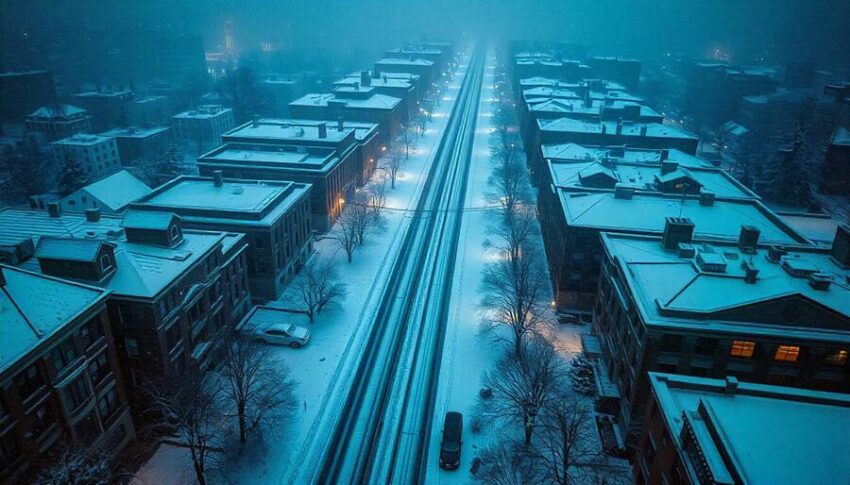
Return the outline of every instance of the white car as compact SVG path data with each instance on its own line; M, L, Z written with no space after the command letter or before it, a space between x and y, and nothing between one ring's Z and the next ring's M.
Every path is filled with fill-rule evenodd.
M290 323L277 323L258 330L255 335L257 340L270 344L287 345L293 348L297 348L307 344L311 335L309 329Z

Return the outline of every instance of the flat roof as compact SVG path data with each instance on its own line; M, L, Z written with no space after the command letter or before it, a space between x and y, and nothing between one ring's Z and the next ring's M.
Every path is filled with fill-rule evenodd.
M343 132L338 131L338 121L328 121L297 119L261 118L254 122L248 122L229 131L222 135L223 138L237 138L266 139L270 141L280 141L304 139L315 140L341 141L353 130L356 141L362 141L378 131L378 125L373 123L343 120ZM318 125L324 122L327 128L327 139L318 138Z
M733 474L739 475L745 484L777 484L781 483L812 484L834 483L837 478L850 476L850 445L844 437L850 435L850 395L740 382L649 372L650 382L660 410L680 453L685 454L681 431L687 418L714 479L719 480L723 477L731 483Z
M154 207L172 211L188 222L208 222L238 224L256 224L271 225L290 210L296 202L309 192L311 185L286 181L268 181L224 179L221 186L216 186L211 177L181 176L157 189L153 193L133 204L133 208L143 210L150 207Z
M766 247L760 246L754 254L742 252L735 241L714 241L696 240L693 244L695 255L681 254L677 251L665 251L659 237L604 233L602 241L607 253L616 260L637 307L647 325L735 334L765 335L786 339L802 338L850 343L850 323L844 325L819 321L801 321L803 311L798 316L782 311L753 313L752 305L788 305L782 301L790 297L799 297L836 314L839 321L850 322L850 288L847 283L850 269L840 267L825 249L813 247L791 249L778 263L768 260ZM792 276L790 268L804 267L829 274L836 278L826 291L814 289L803 272ZM698 258L719 260L726 267L722 272L700 265ZM750 263L759 272L754 283L747 283L742 262ZM740 317L735 317L735 310L740 310Z
M283 147L277 150L270 146L268 148L238 143L226 143L226 144L204 155L197 160L199 164L207 163L217 165L251 166L264 167L303 173L308 172L323 173L328 171L340 161L336 151L330 148L312 148L302 151L296 150L297 147Z
M540 131L572 132L578 133L602 134L602 126L606 128L606 134L615 135L618 122L614 121L604 121L594 122L564 117L555 119L537 119ZM641 137L641 127L646 127L647 131L645 136L654 137L698 140L697 137L682 129L675 126L658 123L622 122L622 129L621 136L630 136Z
M402 89L412 89L412 84L409 79L397 77L385 77L382 75L377 77L370 77L370 86L374 88L377 87L395 88ZM342 78L332 83L336 86L345 86L352 85L355 83L360 83L361 79L360 75L351 75Z
M665 174L661 174L661 163L645 163L623 162L606 164L600 161L576 162L549 160L548 164L554 185L561 187L585 187L586 178L601 171L617 183L622 182L631 184L638 190L659 191L656 183L660 180L664 181ZM692 168L680 167L665 175L689 179L700 185L703 190L714 193L717 197L736 198L758 198L758 196L741 184L725 171L717 168Z
M232 112L232 108L226 108L220 105L204 105L192 110L184 111L173 116L172 118L185 119L207 119L219 116L228 112Z
M592 115L596 115L600 114L607 109L622 110L629 106L637 106L639 109L639 116L644 117L654 117L660 120L664 117L652 108L634 101L629 101L615 100L607 105L604 100L591 98L591 102L590 106L586 106L583 100L575 98L569 98L567 99L547 99L543 101L529 100L529 111L534 112L538 112L561 113L568 117L572 113L578 113Z
M115 128L101 133L100 136L122 138L135 138L139 139L144 138L168 131L171 129L167 126L159 126L157 127L149 127L145 128L139 127Z
M0 341L4 342L0 347L0 372L4 372L17 361L35 349L42 343L57 333L76 318L98 304L110 294L105 290L0 264L0 270L6 282L0 289L0 313L2 320L0 327Z
M627 147L620 147L616 149L611 147L589 146L572 143L564 143L560 144L545 144L540 146L544 158L574 161L599 161L606 157L625 162L653 162L660 163L662 158L662 150L654 149ZM664 150L667 152L666 160L678 163L681 166L692 168L697 167L713 168L711 162L673 148Z
M92 134L86 134L78 133L71 136L51 143L53 145L83 146L95 145L111 141L113 139L107 136Z
M289 103L290 106L328 106L329 103L339 103L348 108L379 109L390 110L396 107L402 100L399 98L381 94L373 94L366 98L361 99L340 97L332 93L312 93L303 96Z
M409 65L422 66L429 67L434 65L434 62L429 60L418 58L414 59L406 58L384 58L375 62L376 65Z
M695 235L706 238L725 240L737 240L742 225L751 225L761 229L761 240L775 244L796 245L810 243L804 237L782 221L760 201L752 199L728 199L716 198L712 205L701 205L698 196L673 195L637 191L631 199L617 198L612 190L575 189L560 187L557 190L568 225L607 231L662 234L664 229L666 217L688 217L695 223Z

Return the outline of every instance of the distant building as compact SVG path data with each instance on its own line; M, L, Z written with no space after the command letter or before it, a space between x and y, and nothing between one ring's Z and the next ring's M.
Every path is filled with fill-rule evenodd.
M167 124L170 118L172 111L172 104L168 97L161 95L151 95L149 96L136 96L132 102L127 105L126 110L126 124L129 126L139 126L146 127Z
M289 103L301 96L303 90L302 85L297 79L276 75L270 75L258 84L266 100L266 112L269 116L280 117L289 117Z
M687 76L685 98L685 111L701 124L714 129L727 121L735 119L739 103L742 97L763 95L775 92L779 83L773 71L758 67L737 67L719 63L698 63L692 66Z
M0 476L6 484L30 481L39 472L39 464L49 461L48 451L73 442L78 449L104 453L113 458L134 440L135 434L107 308L109 291L0 264L0 338L4 342L0 362L0 409L2 413Z
M628 59L613 57L590 57L586 61L592 70L593 77L610 80L624 85L627 89L636 90L639 88L639 84L641 71L641 62L635 59Z
M0 212L0 248L6 248L3 253L17 257L16 265L52 276L69 279L111 291L108 308L119 359L129 386L137 391L147 380L177 375L190 365L207 369L213 362L222 335L227 334L249 309L250 301L245 258L245 240L242 234L184 229L180 218L172 213L127 211L122 218L99 215L99 211L89 211L84 215L62 214L57 205L51 207L49 212L7 209ZM29 249L35 245L34 255Z
M374 63L373 70L380 73L387 72L396 72L412 74L419 76L425 91L435 82L438 80L439 72L439 66L432 61L424 59L409 56L401 58L396 57L380 59Z
M350 88L344 91L338 90L331 94L309 94L290 103L290 112L293 118L298 118L322 120L332 120L341 119L379 124L379 139L384 144L388 144L394 140L406 118L407 113L402 110L401 99L376 93L373 87L361 87L357 89Z
M280 119L260 118L246 123L222 135L222 143L242 143L279 146L328 147L333 148L344 160L349 152L354 151L357 167L356 184L363 185L375 170L376 161L381 155L381 147L378 135L378 124L340 119L333 121L320 121L300 119ZM350 181L346 180L341 185L348 186Z
M406 47L391 49L385 53L385 57L389 59L401 59L406 58L411 59L422 59L430 61L440 68L447 60L446 54L440 49L412 45Z
M819 186L819 191L830 194L846 194L850 193L850 129L839 127L834 133L827 149L823 164Z
M630 148L667 149L676 149L692 155L696 154L700 138L676 126L657 123L646 123L622 121L599 121L577 120L564 117L555 119L538 119L533 147L545 144L574 143L582 145L599 146L612 146L623 145Z
M104 130L119 126L127 126L130 122L129 116L130 106L135 100L133 92L127 89L107 90L83 92L72 95L73 102L88 111L93 116L94 130Z
M72 157L89 177L90 181L95 181L121 170L121 161L116 142L114 138L90 134L77 134L70 137L56 141L51 144L56 162L61 167L68 156Z
M53 76L49 71L24 71L22 72L0 72L0 120L7 122L14 121L19 121L40 107L54 103L56 99L56 94Z
M91 116L85 110L71 105L59 104L50 104L41 107L27 116L25 124L27 132L42 134L47 141L53 141L77 134L92 132Z
M644 428L633 463L636 483L641 485L675 483L687 485L757 483L832 483L836 477L850 476L850 447L845 440L835 438L850 433L850 396L844 394L809 391L741 382L735 378L711 379L656 373L650 373L651 398Z
M234 118L232 109L217 105L203 105L194 110L179 113L171 118L173 134L176 139L188 143L197 145L199 152L221 145L221 135L234 127Z
M151 161L165 150L172 143L172 130L167 126L156 126L158 127L144 128L133 127L125 128L117 128L101 133L100 136L109 137L115 139L120 157L125 166L137 165L141 162Z
M140 180L125 170L121 170L96 182L85 186L73 193L59 200L60 209L66 212L77 212L81 213L91 209L95 209L106 215L120 215L130 203L150 193L151 189Z
M850 229L841 229L831 250L813 247L784 248L759 240L768 227L758 224L742 227L739 240L726 241L691 234L700 228L687 219L670 217L661 238L626 234L604 233L601 237L604 250L593 320L593 336L584 338L596 359L597 410L612 415L620 436L631 436L640 425L651 390L647 372L654 371L706 377L735 376L738 380L850 393L850 368L847 361L850 350L850 290L844 283L850 275Z
M339 92L344 93L348 90L355 90L361 87L371 87L375 93L401 99L401 110L406 114L406 119L412 119L418 112L419 104L413 84L408 80L400 78L393 78L387 77L373 78L369 71L363 71L357 76L348 76L334 82L334 93L340 88Z
M212 178L181 176L159 187L133 204L133 209L148 211L166 211L178 214L182 219L184 226L199 229L242 233L247 237L246 264L252 297L259 300L273 300L278 298L286 284L306 262L312 251L310 196L310 185L290 182L223 179L219 171Z
M595 298L602 252L599 234L606 231L634 234L662 234L666 229L666 218L690 218L695 225L695 233L700 237L721 240L737 240L741 226L752 225L760 229L762 240L771 244L792 245L811 245L810 241L786 224L746 189L717 169L680 168L674 163L662 163L654 169L625 166L615 172L601 163L590 163L583 171L569 164L550 163L552 186L540 192L538 202L541 224L551 278L561 307L589 310Z
M528 78L541 77L564 80L568 82L575 82L592 76L592 69L587 65L577 60L568 60L546 53L522 53L514 57L514 62L512 66L512 81L515 92L520 90L520 80Z

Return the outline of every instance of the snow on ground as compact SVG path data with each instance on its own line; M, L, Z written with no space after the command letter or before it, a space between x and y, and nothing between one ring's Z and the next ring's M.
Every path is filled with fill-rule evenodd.
M471 432L484 372L493 368L505 351L504 343L496 342L493 336L482 332L483 315L481 285L483 270L492 260L492 252L487 249L487 229L494 217L492 211L475 209L487 206L486 194L490 189L487 184L492 168L489 157L489 135L494 128L492 120L495 107L493 82L496 59L488 54L481 96L481 102L470 170L464 217L462 225L447 328L431 433L425 484L459 484L476 483L469 470L473 461L490 442L506 438L492 426L482 426L480 433ZM443 417L447 411L458 411L464 414L463 443L460 468L453 471L441 470L438 461ZM587 331L587 325L559 325L544 329L543 333L568 360L581 352L580 334Z
M340 276L347 284L347 295L340 303L317 316L311 328L311 344L299 349L284 347L275 348L274 352L290 370L292 378L298 382L296 393L299 401L296 413L287 424L287 429L267 433L267 449L244 458L224 471L223 482L246 484L292 483L294 472L314 458L316 446L325 439L337 415L336 408L347 390L354 371L393 263L410 221L408 210L412 210L417 202L457 95L466 66L462 62L441 101L434 109L433 118L398 175L395 189L391 189L387 180L385 225L381 231L371 235L364 246L356 252L350 265L336 242L330 239L319 239L314 245L316 256L333 257L337 260ZM175 463L183 450L162 446L138 476L145 483L182 484L180 469ZM268 305L291 309L298 308L285 294L281 299ZM193 477L187 454L182 452L185 470Z

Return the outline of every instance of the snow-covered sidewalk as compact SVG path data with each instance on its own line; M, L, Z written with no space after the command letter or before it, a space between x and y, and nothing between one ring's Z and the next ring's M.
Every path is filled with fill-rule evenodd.
M265 433L266 449L242 458L237 464L223 468L223 481L244 484L294 483L296 472L317 459L316 453L335 420L340 402L348 388L393 263L410 222L411 212L419 197L460 87L467 66L462 61L440 103L434 109L432 120L398 175L395 190L387 186L383 230L371 235L364 246L356 251L350 265L335 240L324 238L315 243L316 256L335 258L341 279L347 284L347 294L339 303L325 310L311 327L312 337L309 346L299 349L280 347L274 349L275 356L289 368L293 379L299 383L296 392L299 401L296 412L283 429ZM161 447L152 460L142 468L137 476L144 483L192 483L191 465L186 458L185 463L188 474L179 473L179 449ZM299 306L285 295L269 306L293 309ZM213 471L209 478L214 482L218 480L219 474Z

